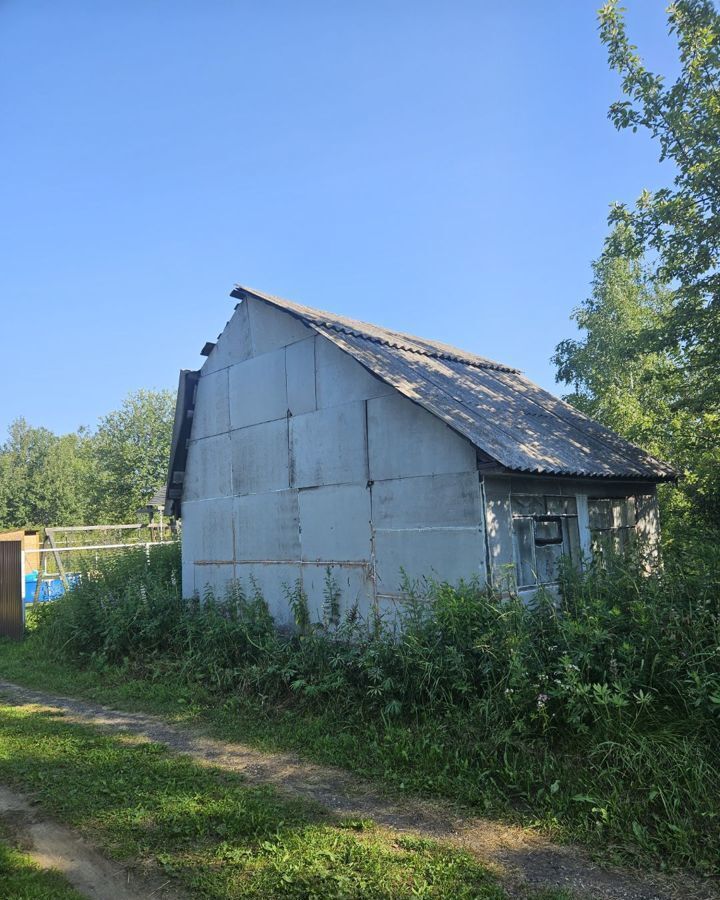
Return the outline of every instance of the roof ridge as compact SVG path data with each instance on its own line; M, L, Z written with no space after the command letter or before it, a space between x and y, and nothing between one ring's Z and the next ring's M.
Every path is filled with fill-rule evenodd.
M407 340L400 341L373 335L365 331L331 322L320 322L320 326L342 333L350 334L377 343L436 359L446 359L481 368L493 369L510 372L518 372L518 370L490 361L486 361L431 347L425 348L419 345L408 336ZM392 334L394 333L380 326L373 326Z
M394 331L385 327L352 319L348 317L309 307L241 285L236 285L230 296L241 299L247 294L267 302L318 326L364 339L369 341L431 358L455 361L478 368L520 374L520 370L450 346L424 338Z

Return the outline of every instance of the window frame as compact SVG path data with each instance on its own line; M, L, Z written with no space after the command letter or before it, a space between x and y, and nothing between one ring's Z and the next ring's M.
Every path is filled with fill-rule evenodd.
M574 563L581 564L581 551L577 495L542 494L510 492L511 527L516 584L519 591L530 591L545 586L557 584L557 576L548 580L542 580L541 567L538 562L538 548L542 552L546 548L561 547L559 558L567 555ZM556 522L558 527L558 537L552 540L538 536L537 525L544 522ZM537 511L541 505L545 509L542 513ZM566 510L559 513L558 508ZM531 577L528 581L528 572Z

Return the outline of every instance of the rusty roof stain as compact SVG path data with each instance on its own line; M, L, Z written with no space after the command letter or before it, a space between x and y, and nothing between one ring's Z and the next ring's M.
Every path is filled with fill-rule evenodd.
M527 379L519 370L451 346L311 308L243 286L236 286L231 295L240 300L249 295L292 315L360 362L365 368L453 428L507 470L535 474L638 479L654 481L674 480L678 474L669 466Z

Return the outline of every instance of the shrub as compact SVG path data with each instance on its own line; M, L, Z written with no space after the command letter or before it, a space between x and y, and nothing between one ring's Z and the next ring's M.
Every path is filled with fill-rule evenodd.
M720 794L720 552L709 544L670 550L660 571L648 576L639 562L611 559L581 574L569 569L563 575L560 600L541 591L531 607L517 597L500 596L475 583L429 585L424 595L411 595L398 630L383 622L362 623L354 612L338 621L338 595L328 576L324 623L310 624L301 586L288 587L287 598L300 626L295 634L279 634L258 591L237 586L220 600L211 594L183 602L179 590L179 560L174 547L129 554L89 574L63 599L42 609L35 636L52 653L81 664L125 665L150 678L168 672L216 692L219 702L294 708L337 724L337 748L362 768L380 772L396 784L448 794L485 808L521 811L542 821L561 822L584 840L611 842L620 855L653 854L658 864L690 865L703 871L719 870L720 814L714 799Z

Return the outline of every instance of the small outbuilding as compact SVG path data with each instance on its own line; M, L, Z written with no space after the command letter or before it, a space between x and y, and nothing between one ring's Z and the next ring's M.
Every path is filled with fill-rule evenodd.
M262 592L280 626L292 624L286 589L301 582L313 617L320 619L329 570L345 610L356 603L361 614L392 614L408 583L428 578L452 582L472 578L529 591L557 581L562 556L578 564L604 547L623 548L640 540L651 554L658 538L657 483L676 478L673 469L529 381L516 369L450 346L316 310L247 288L234 289L235 312L216 342L204 345L205 363L199 371L181 371L165 512L182 518L183 592L188 596L210 587L220 596L233 581Z

